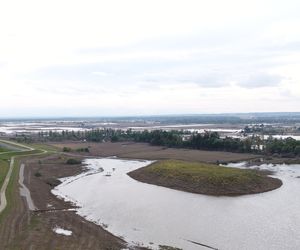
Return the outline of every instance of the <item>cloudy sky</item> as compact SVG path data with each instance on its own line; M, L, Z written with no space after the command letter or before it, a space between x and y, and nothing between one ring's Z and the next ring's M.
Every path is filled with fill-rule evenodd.
M56 0L46 1L10 1L0 1L0 117L35 116L98 116L211 113L300 111L300 0L294 0L225 0L164 0L74 1Z

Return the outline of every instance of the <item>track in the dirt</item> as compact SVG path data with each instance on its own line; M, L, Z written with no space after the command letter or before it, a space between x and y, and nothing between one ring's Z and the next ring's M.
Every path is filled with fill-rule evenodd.
M6 207L7 203L6 194L6 190L10 180L11 175L13 170L14 164L14 157L12 157L10 161L10 165L9 169L2 186L0 192L0 214Z

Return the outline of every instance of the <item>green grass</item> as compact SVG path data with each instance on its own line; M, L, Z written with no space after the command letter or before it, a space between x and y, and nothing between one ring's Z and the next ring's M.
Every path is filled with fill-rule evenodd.
M40 143L42 144L33 143L35 144L29 144L27 145L36 149L44 150L52 152L57 152L62 150L52 145L46 144Z
M17 198L19 193L18 184L19 172L21 161L23 157L37 157L40 155L44 156L52 153L48 152L44 153L47 149L42 146L32 147L36 149L29 151L14 151L16 152L11 151L0 155L0 187L2 187L3 182L7 174L9 167L9 160L11 160L11 157L15 157L14 165L10 180L7 187L6 192L7 205L5 209L0 213L0 223L5 223L6 218L9 216L13 216L15 206L18 206L18 200ZM39 218L35 215L33 215L30 221L28 226L28 230L37 230L39 223ZM26 235L27 230L23 230L23 233L21 234L21 238L17 237L13 242L13 245L8 249L20 249L16 246L18 245L14 246L19 240L26 239L27 233Z
M282 184L281 180L267 176L265 173L255 170L240 169L220 166L216 165L196 162L190 162L175 160L166 160L156 162L146 167L138 169L127 174L137 180L147 183L171 188L188 192L211 195L225 195L230 196L266 192L280 187Z
M186 180L194 182L200 182L204 180L208 181L213 184L239 183L243 183L247 181L251 181L255 179L260 179L262 174L258 174L256 171L226 167L222 167L217 165L209 164L194 162L189 162L174 160L158 161L145 169L148 172L153 173L169 178L178 178L182 180Z
M8 160L12 157L15 156L24 156L38 154L43 153L44 151L37 149L29 151L20 151L10 152L0 155L0 159L4 160Z
M4 180L7 174L9 167L9 166L8 162L0 159L0 187L1 189Z
M0 146L0 153L7 152L11 151L10 150L6 148Z
M45 151L38 149L33 149L35 150L27 151L12 151L4 154L0 154L0 186L1 188L9 168L9 161L11 157L15 157L15 160L13 169L11 177L7 187L6 192L7 205L3 212L0 215L0 223L6 215L10 212L14 205L15 200L14 197L14 191L16 190L18 181L18 176L20 163L18 159L19 157L34 156L38 156L36 155L41 154Z
M18 181L17 179L19 170L20 169L15 166L18 166L19 162L16 160L15 159L14 166L10 180L7 187L6 192L7 205L5 209L0 214L0 223L6 215L10 212L14 205L15 200L14 199L13 194Z
M13 147L13 149L7 149L10 151L28 150L28 149L25 144L23 144L13 141L6 140L0 139L0 142L4 144L3 146L2 144L2 148L6 148L5 145Z

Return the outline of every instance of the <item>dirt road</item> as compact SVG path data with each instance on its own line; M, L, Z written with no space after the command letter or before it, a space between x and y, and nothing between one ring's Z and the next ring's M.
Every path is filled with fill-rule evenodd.
M10 161L10 165L9 169L2 186L0 192L0 214L6 207L7 203L6 194L6 190L10 180L11 175L13 170L14 164L14 157L12 157Z
M36 208L31 197L31 195L29 189L25 186L24 181L24 170L25 164L22 163L20 167L19 176L19 183L21 187L20 188L20 195L24 197L25 197L29 210L33 211L37 209Z

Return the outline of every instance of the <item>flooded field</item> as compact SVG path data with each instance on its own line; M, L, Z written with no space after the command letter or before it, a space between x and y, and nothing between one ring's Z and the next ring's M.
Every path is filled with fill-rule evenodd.
M300 227L300 198L298 194L300 190L300 165L263 165L258 168L274 170L274 175L283 181L283 186L279 189L266 193L236 197L214 197L183 192L138 182L130 178L126 173L149 164L151 161L132 161L117 159L102 158L86 160L88 171L80 175L63 179L63 183L55 188L52 192L56 195L74 202L80 206L77 212L86 219L101 225L114 234L123 237L130 244L144 245L155 249L160 245L168 245L185 249L207 249L204 245L219 249L296 249L300 244L300 237L299 233ZM230 165L236 167L245 167L243 163Z
M35 120L8 120L10 121L0 120L0 135L13 136L19 134L34 135L40 132L49 133L50 131L60 133L67 131L81 132L96 129L111 129L127 131L129 129L133 131L140 132L146 130L150 131L157 130L171 131L175 130L183 132L187 137L191 134L200 134L216 132L220 135L221 138L229 137L243 139L241 140L257 136L267 140L270 134L271 134L273 138L284 139L290 137L296 140L300 140L300 135L297 129L298 123L292 123L287 125L272 123L274 124L264 124L264 126L270 126L274 130L270 133L266 132L271 128L267 128L265 132L257 125L261 131L254 131L247 133L244 132L245 126L254 126L249 124L221 123L199 123L187 122L187 124L183 124L169 120L166 122L158 121L153 121L137 119L120 119L115 120L95 119L90 119L73 119Z
M82 123L78 122L56 121L33 122L29 122L22 121L18 122L0 122L0 133L8 135L13 135L18 133L33 134L40 132L47 132L51 131L55 132L70 131L75 131L75 132L89 129L89 127L85 127Z

